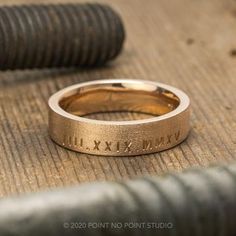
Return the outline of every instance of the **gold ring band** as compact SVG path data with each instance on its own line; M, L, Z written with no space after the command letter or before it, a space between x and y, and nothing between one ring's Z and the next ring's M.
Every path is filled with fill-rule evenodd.
M56 93L49 99L49 130L51 138L58 144L66 148L83 153L108 156L129 156L153 153L170 148L180 143L187 137L190 127L189 121L190 117L190 101L187 95L183 92L171 86L166 85L150 81L119 79L113 80L102 80L83 83L71 86ZM85 115L101 112L115 112L117 111L130 111L150 114L155 116L147 119L128 121L107 121L84 118Z

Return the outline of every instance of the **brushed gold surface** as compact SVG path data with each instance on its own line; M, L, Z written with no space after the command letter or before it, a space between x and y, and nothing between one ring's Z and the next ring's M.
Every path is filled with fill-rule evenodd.
M84 83L69 87L60 91L51 97L49 101L50 112L49 115L49 128L51 138L57 143L62 146L76 151L90 154L110 156L127 156L138 155L156 152L173 147L181 142L187 137L189 130L189 98L181 91L170 86L148 81L117 79L119 80L103 80ZM84 118L83 116L94 113L101 112L109 112L132 111L155 115L155 117L133 121L106 121Z

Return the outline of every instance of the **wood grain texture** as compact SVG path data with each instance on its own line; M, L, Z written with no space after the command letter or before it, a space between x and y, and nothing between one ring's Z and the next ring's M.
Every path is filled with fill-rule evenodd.
M236 43L236 2L232 0L144 0L108 0L96 2L106 2L113 6L121 14L124 19L127 31L127 41L122 55L115 61L103 68L91 70L54 70L32 71L0 72L0 196L6 196L61 186L65 186L97 180L113 180L131 178L143 175L159 175L173 170L178 171L194 166L200 166L204 167L214 163L229 162L236 159L236 59L235 55ZM122 77L154 80L175 86L185 91L191 97L192 107L191 134L187 140L176 148L153 155L124 158L108 157L100 157L76 153L62 148L53 143L48 136L47 113L47 101L50 95L62 88L79 82L91 80ZM1 1L0 4L29 3L35 1ZM118 114L117 119L121 119L124 114ZM49 1L36 1L45 3Z

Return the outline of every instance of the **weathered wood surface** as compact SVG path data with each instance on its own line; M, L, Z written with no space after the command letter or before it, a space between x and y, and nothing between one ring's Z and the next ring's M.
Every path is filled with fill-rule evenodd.
M125 21L127 32L127 40L123 54L118 59L106 67L89 71L81 70L6 72L0 72L0 196L5 196L44 189L59 186L63 186L97 180L109 180L129 178L144 175L157 175L174 170L180 171L191 166L207 166L213 163L228 162L236 158L236 20L236 1L224 0L173 0L169 1L163 0L108 0L96 2L107 2L120 12ZM128 158L100 157L81 154L66 150L53 143L48 136L47 115L47 101L50 95L64 87L79 82L103 78L121 78L119 77L137 78L154 80L178 87L190 95L192 103L192 131L187 141L175 148L158 154ZM0 4L27 3L31 1L1 1ZM49 1L36 1L45 3Z

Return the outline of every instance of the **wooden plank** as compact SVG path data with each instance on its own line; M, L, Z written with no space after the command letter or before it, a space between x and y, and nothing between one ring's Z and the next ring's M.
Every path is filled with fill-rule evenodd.
M236 24L236 1L210 0L174 0L170 1L160 0L130 0L98 1L107 2L120 12L125 21L128 37L124 52L118 60L103 68L91 70L57 70L2 72L0 74L0 196L6 196L60 186L66 186L79 183L98 180L113 180L131 178L143 175L159 175L173 170L178 171L194 166L207 166L214 163L228 162L234 160L236 156L236 58L232 52L236 47ZM47 99L56 91L69 85L88 80L106 78L121 78L136 78L154 80L178 87L190 95L192 103L192 130L188 140L176 148L153 155L124 158L110 157L100 157L76 153L62 148L53 143L48 136L47 115ZM1 4L27 3L31 1L1 1ZM116 118L121 119L125 114L119 114ZM48 1L37 1L46 3Z

